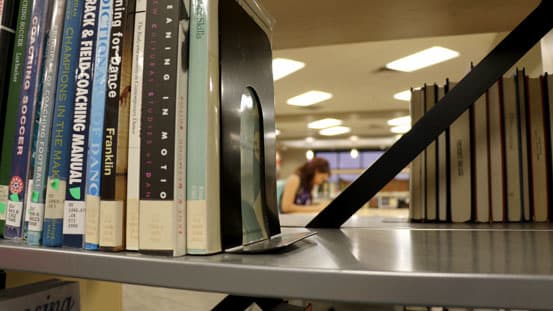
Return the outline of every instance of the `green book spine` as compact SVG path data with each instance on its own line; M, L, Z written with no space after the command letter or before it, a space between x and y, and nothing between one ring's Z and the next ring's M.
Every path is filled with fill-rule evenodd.
M21 83L22 67L24 56L28 26L28 22L31 10L30 0L21 0L20 3L17 22L14 47L10 77L6 113L6 117L3 132L3 142L0 154L0 236L4 234L5 212L7 206L8 196L8 186L11 174L11 165L13 154L14 138L15 140L16 117Z

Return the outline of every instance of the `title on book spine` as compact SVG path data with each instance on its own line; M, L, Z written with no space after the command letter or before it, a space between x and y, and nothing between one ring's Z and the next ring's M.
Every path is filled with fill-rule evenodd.
M80 185L83 183L84 163L86 151L87 115L90 96L90 85L92 82L92 62L94 54L95 38L97 11L97 5L95 0L86 0L82 20L81 41L79 51L79 59L76 76L76 87L74 103L74 111L73 120L70 159L69 180L69 185Z

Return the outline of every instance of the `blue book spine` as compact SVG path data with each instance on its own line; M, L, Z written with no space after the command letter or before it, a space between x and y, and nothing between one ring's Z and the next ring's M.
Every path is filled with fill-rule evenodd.
M72 130L71 126L73 115L76 83L75 72L77 68L79 51L81 23L84 2L80 0L69 0L66 5L65 17L61 52L58 71L52 133L46 190L43 233L43 245L50 246L61 246L63 242L62 228L66 186L68 178L70 145Z
M79 56L76 74L76 82L72 126L70 155L69 162L69 171L66 195L66 200L64 204L63 237L63 245L80 248L84 247L85 222L86 208L84 195L86 191L86 163L87 157L89 116L93 90L95 53L98 10L99 7L96 0L86 0L84 4L80 35Z
M85 249L89 249L94 250L99 248L99 221L101 176L103 141L103 135L104 117L106 98L106 82L108 63L113 5L113 0L101 0L98 18L97 36L92 99L90 110L90 121L88 147L86 181L86 218Z
M53 5L45 52L44 72L42 78L43 82L40 109L41 109L36 142L36 147L34 161L33 183L31 197L31 201L28 207L29 219L27 237L27 243L31 245L41 245L44 214L45 190L50 142L55 96L61 41L66 0L55 0Z
M25 199L28 193L27 189L31 172L32 135L34 131L35 115L37 110L40 87L40 81L47 22L50 18L50 0L34 0L31 12L23 70L23 82L20 93L16 125L15 145L13 152L12 172L9 185L9 193L6 217L6 225L4 229L4 237L10 239L18 239L22 237L22 228L25 212Z

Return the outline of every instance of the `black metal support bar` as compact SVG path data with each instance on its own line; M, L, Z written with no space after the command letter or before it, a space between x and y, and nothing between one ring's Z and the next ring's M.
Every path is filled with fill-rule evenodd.
M441 100L429 111L378 160L351 184L309 223L306 227L315 228L338 228L392 179L464 112L490 87L506 72L553 27L553 0L542 0L538 7L526 18L474 68Z

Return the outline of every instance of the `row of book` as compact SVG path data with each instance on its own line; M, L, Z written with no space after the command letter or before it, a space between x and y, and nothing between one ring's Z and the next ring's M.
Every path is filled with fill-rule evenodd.
M412 176L410 186L411 199L410 218L414 221L441 222L549 222L553 217L551 204L553 197L551 189L553 174L552 152L553 138L553 76L546 74L537 78L529 78L523 70L517 70L514 76L500 79L411 163ZM413 124L417 121L439 101L456 84L447 80L444 86L429 85L413 90L410 109Z
M218 148L219 143L218 120L211 112L217 111L219 86L218 58L217 1L193 0L84 0L23 0L3 2L2 15L14 43L10 54L4 52L0 59L10 57L6 97L2 89L1 103L3 136L0 163L0 225L5 239L24 239L31 245L62 246L115 251L124 249L171 255L215 253L221 250L218 204L219 189ZM2 37L2 47L11 39ZM205 162L215 158L214 164Z

